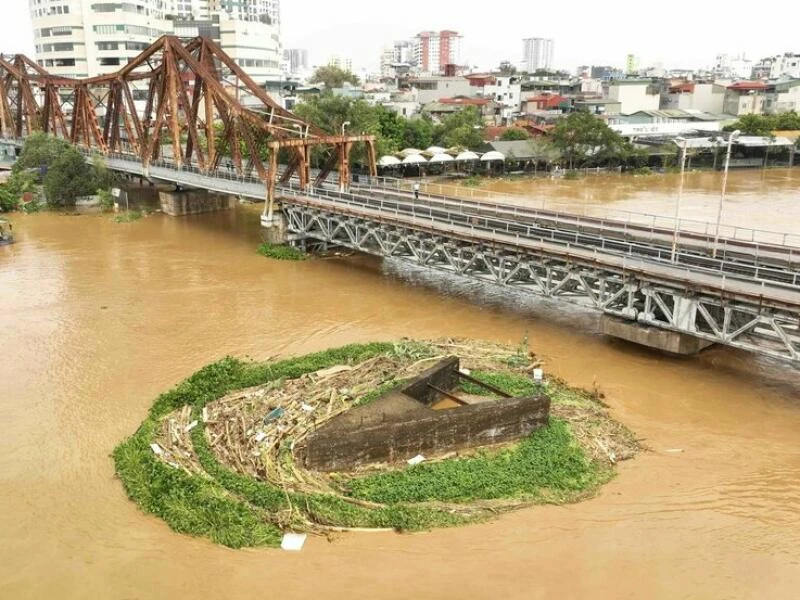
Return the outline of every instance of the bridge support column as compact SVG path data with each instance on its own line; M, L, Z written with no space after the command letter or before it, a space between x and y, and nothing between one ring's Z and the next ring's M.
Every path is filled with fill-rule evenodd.
M602 315L602 333L606 335L670 353L680 355L694 355L714 343L686 334L641 324L635 321L631 321L607 315Z
M181 216L232 209L235 204L235 198L230 195L222 195L210 194L207 190L193 189L194 190L165 191L159 192L159 197L162 211L171 216Z
M261 217L261 228L262 239L269 244L278 245L286 244L288 241L288 225L285 216L279 211L269 216L263 213Z

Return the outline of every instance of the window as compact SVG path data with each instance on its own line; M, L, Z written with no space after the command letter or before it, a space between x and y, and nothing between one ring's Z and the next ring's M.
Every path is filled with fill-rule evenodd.
M104 57L99 59L99 64L102 66L120 66L120 58L116 57Z
M118 50L118 46L119 46L117 42L96 42L96 47L98 51L114 51Z

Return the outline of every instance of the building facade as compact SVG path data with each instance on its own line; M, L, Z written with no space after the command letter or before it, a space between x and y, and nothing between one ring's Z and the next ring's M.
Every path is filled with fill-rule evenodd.
M309 69L308 49L284 49L283 54L284 61L286 62L289 73L294 74L299 74L307 72Z
M532 74L538 70L549 70L553 68L554 58L554 40L547 38L527 38L523 40L523 53L522 70Z
M164 34L182 37L208 36L220 43L227 53L258 83L279 79L281 54L279 23L279 0L30 0L30 6L37 62L54 75L79 78L90 77L117 71Z
M461 58L461 46L462 36L455 31L443 30L439 32L425 31L416 35L414 49L414 59L419 72L429 74L444 74L447 65L459 65Z
M138 0L134 2L102 2L87 0L31 0L30 9L33 28L36 58L38 63L54 75L78 78L90 77L118 70L159 37L172 31L172 24L166 18L163 0Z

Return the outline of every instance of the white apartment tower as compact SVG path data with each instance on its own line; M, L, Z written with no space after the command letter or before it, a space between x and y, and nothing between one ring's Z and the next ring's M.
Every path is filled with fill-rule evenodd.
M29 0L34 36L36 58L40 65L55 75L80 78L94 76L118 70L160 36L171 31L171 24L165 19L164 0L141 0L122 2L104 2L100 0Z
M35 40L36 59L46 69L56 75L79 78L96 76L118 70L164 34L192 37L202 34L214 38L237 63L260 84L280 80L281 45L280 40L280 0L29 0Z
M554 40L549 38L527 38L523 40L523 54L522 69L528 73L532 73L540 69L552 69L554 62Z

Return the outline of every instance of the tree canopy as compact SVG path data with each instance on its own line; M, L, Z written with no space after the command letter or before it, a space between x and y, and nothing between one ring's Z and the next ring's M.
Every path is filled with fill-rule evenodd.
M432 145L451 147L477 147L483 143L484 128L480 112L474 107L468 107L447 117L440 123L434 123L429 116L418 116L408 119L380 105L374 106L360 99L354 99L329 93L323 93L295 106L294 112L299 117L319 127L330 134L340 134L342 123L349 121L346 131L355 134L366 133L376 135L378 155L390 154L409 147L424 149ZM363 157L358 153L353 157L357 161Z
M508 129L507 129L502 133L500 137L501 141L511 141L526 140L531 138L530 134L524 129L517 127L513 127Z
M725 126L724 131L731 131L739 130L744 135L759 136L763 136L767 137L772 136L774 131L787 130L800 130L800 114L794 111L790 111L773 115L758 115L752 114L742 115L737 121L730 125Z
M599 165L612 161L624 161L637 154L629 142L614 131L603 121L597 118L587 111L577 111L558 121L552 132L551 136L553 143L562 153L570 167L579 166Z
M359 79L355 74L347 70L345 70L333 65L317 67L309 81L312 84L324 84L327 89L338 88L342 88L345 82L358 86Z
M58 206L64 206L74 204L75 200L79 197L93 194L97 189L97 182L92 168L75 148L67 147L49 167L44 178L44 187L49 203Z

